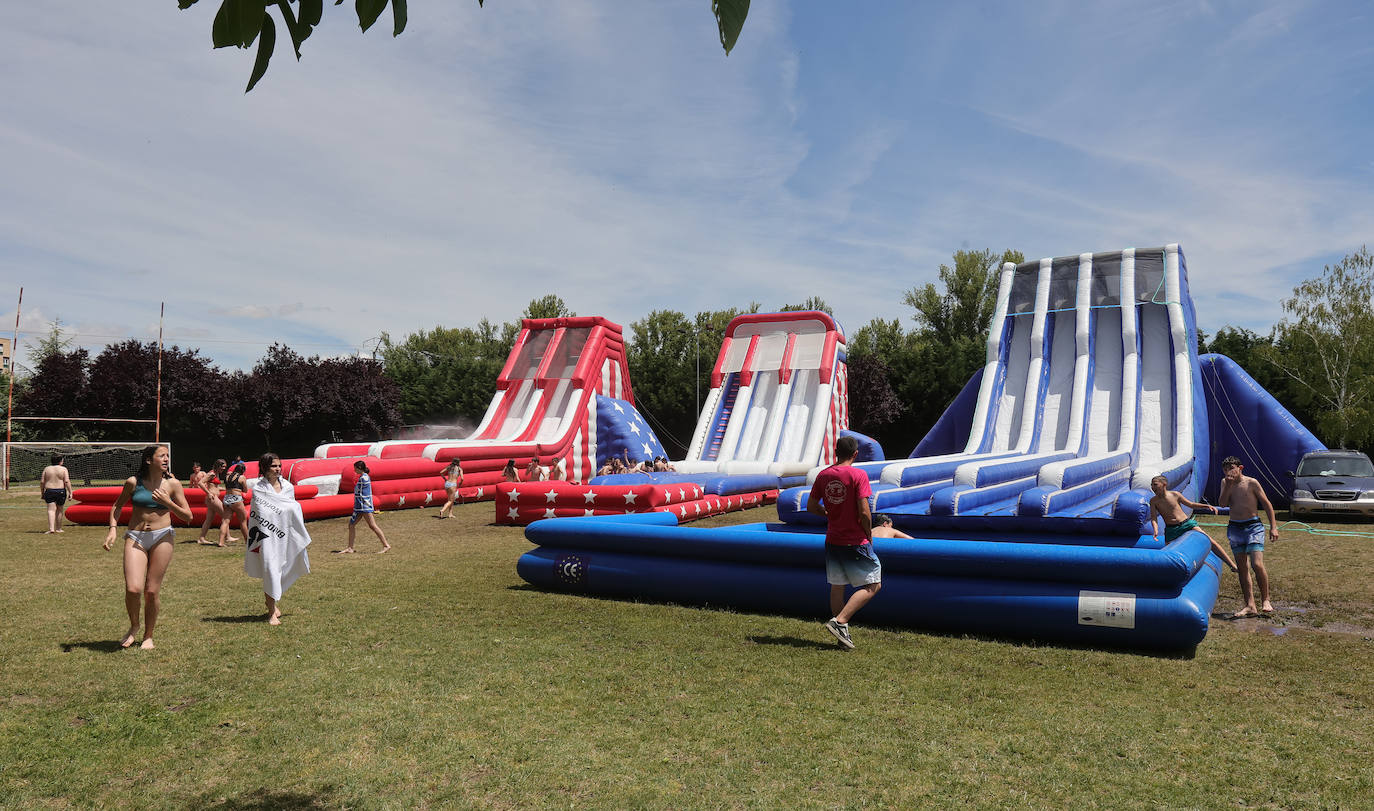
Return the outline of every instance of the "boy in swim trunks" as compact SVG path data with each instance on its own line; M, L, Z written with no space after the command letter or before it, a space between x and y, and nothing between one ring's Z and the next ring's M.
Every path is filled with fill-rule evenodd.
M49 466L45 467L41 475L42 498L47 507L48 527L46 534L60 533L64 531L60 525L62 507L70 496L72 491L68 470L63 464L63 457L59 455L51 455Z
M1215 515L1218 509L1211 505L1196 503L1188 499L1181 492L1168 490L1168 479L1161 475L1153 478L1151 482L1151 489L1155 494L1150 500L1150 523L1153 537L1158 538L1158 528L1156 517L1162 517L1165 525L1165 544L1170 543L1190 530L1198 528L1196 521L1181 509L1185 505L1193 510L1208 509ZM1227 549L1214 539L1209 538L1212 549L1226 564L1233 571L1237 571L1237 566Z
M1273 506L1258 481L1243 474L1243 466L1237 457L1231 456L1222 461L1223 478L1218 503L1231 509L1227 535L1236 559L1242 595L1245 605L1230 617L1236 619L1271 613L1273 609L1270 599L1268 574L1262 557L1266 538L1271 541L1278 539L1277 523ZM1250 575L1252 566L1260 589L1261 607L1257 610ZM1259 507L1264 507L1269 523L1268 533L1258 516Z

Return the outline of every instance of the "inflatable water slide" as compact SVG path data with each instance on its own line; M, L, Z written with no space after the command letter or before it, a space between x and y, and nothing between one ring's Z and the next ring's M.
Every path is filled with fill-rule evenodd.
M843 331L829 314L818 311L739 315L728 324L711 376L711 382L685 460L673 462L675 473L639 473L598 476L580 485L558 482L500 484L496 508L497 523L516 524L562 516L588 516L650 511L673 511L682 521L773 502L780 487L801 483L808 470L833 461L833 442L848 426L846 349ZM609 402L599 411L598 462L624 453L633 462L654 459L662 446L632 404Z
M863 622L1133 648L1190 649L1205 637L1222 569L1204 532L1194 530L1165 545L1149 528L1149 481L1158 474L1195 501L1218 474L1212 450L1239 445L1258 450L1245 436L1264 425L1265 464L1289 464L1320 443L1232 363L1198 359L1196 327L1184 255L1177 245L1042 259L1001 268L985 364L910 459L859 464L872 481L874 511L889 514L913 539L881 539L874 545L884 564L883 591L863 612ZM603 594L789 613L825 610L823 529L805 509L808 487L785 490L778 499L779 522L703 530L676 526L671 515L540 521L525 531L537 548L521 557L517 571L531 584ZM1208 419L1212 396L1225 393L1223 429ZM959 429L968 431L960 447L951 440Z
M421 498L426 504L444 500L441 470L456 457L464 469L464 486L458 491L463 501L492 500L506 462L513 459L522 472L531 459L539 461L543 475L582 481L596 472L598 403L607 398L634 405L621 326L600 317L568 317L550 319L526 319L496 383L496 390L479 425L467 438L459 440L406 439L366 443L332 443L316 448L316 458L343 465L338 471L340 492L350 492L355 480L351 467L356 458L366 459L375 490L409 497L398 506L417 506L411 502Z
M294 484L307 519L348 516L353 505L354 461L363 460L369 468L376 509L385 510L442 504L446 497L441 472L451 459L459 458L464 468L464 486L459 490L462 501L491 500L506 461L513 459L522 470L531 459L538 459L546 476L551 472L581 481L595 472L598 401L609 398L634 406L620 326L601 317L570 317L550 319L526 319L496 383L496 391L479 426L463 440L414 439L363 443L334 443L318 446L312 459L283 459L283 475ZM120 487L82 488L73 494L77 501L66 512L75 523L105 523ZM204 517L204 492L187 490L197 525ZM256 462L248 462L246 474L250 481L257 476Z

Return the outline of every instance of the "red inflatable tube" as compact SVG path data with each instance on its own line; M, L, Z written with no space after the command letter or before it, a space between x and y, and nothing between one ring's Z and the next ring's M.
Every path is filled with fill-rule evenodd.
M354 499L353 495L334 495L332 496L321 496L302 502L300 506L306 521L342 517L351 515Z
M104 505L107 510L116 500L122 491L122 487L114 486L79 488L73 491L73 499L79 503ZM188 505L193 508L205 506L205 492L198 488L183 488ZM311 485L298 485L294 488L296 501L302 501L315 497L318 492L318 487ZM246 501L251 501L251 491L246 494Z
M422 441L420 442L384 446L381 451L381 459L406 458L419 458L425 448L434 443L433 441Z
M386 494L378 496L374 493L373 503L376 510L381 511L416 508L433 506L438 507L444 504L447 497L445 491L441 488L437 490L417 490L406 492Z
M590 506L579 507L568 505L552 504L514 503L502 498L497 498L495 523L503 525L526 525L534 521L554 517L577 517L589 515L624 514L628 512L673 512L681 523L720 514L765 505L776 501L778 490L770 490L727 496L710 496L676 504L651 507L647 509L607 509Z
M332 445L327 448L325 458L330 459L350 457L366 457L371 447L371 443L360 443L358 444Z
M98 504L76 503L66 509L65 516L69 522L85 525L97 525L108 524L112 504ZM198 527L204 522L206 511L204 506L192 507L192 520L189 524L172 515L172 525L176 527ZM132 507L127 505L122 509L119 521L120 525L126 527L131 517ZM238 527L239 523L236 516L232 520L232 526Z
M713 496L684 503L648 508L647 512L672 512L679 517L681 523L733 511L759 506L775 501L777 490L725 497ZM553 517L575 517L591 515L624 514L628 510L611 510L562 506L531 506L527 505L507 506L498 501L497 506L496 523L507 525L526 525L536 520Z
M363 460L369 469L369 475L375 487L378 482L387 480L404 479L439 475L445 465L441 463L419 457L388 459L377 459L371 457ZM352 492L357 479L357 474L351 463L341 473L339 493Z
M320 459L308 458L304 459L283 460L283 475L294 483L316 476L339 475L343 473L345 469L351 469L353 459Z
M560 481L502 483L497 486L499 502L506 506L552 506L584 509L588 507L621 511L643 511L648 508L691 501L703 497L699 485L689 484L598 485L594 486Z

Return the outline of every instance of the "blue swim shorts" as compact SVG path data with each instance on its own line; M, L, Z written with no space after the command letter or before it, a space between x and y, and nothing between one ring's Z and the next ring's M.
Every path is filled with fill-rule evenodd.
M1230 546L1234 554L1246 554L1263 551L1266 535L1266 528L1260 518L1256 517L1246 521L1232 521L1227 524L1227 535Z
M862 586L881 582L881 564L870 542L858 546L825 544L827 580L832 585Z

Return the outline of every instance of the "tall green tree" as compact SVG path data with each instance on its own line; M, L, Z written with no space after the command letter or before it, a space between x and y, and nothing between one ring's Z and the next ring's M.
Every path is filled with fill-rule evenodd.
M655 425L655 432L671 457L680 458L685 453L697 416L695 409L695 375L697 331L693 322L683 313L671 310L655 310L645 317L632 323L626 353L637 406Z
M1333 265L1325 265L1320 276L1300 283L1283 303L1285 318L1275 327L1271 339L1273 346L1267 355L1279 369L1310 395L1316 408L1316 426L1323 439L1332 445L1369 447L1374 441L1374 303L1374 255L1365 246Z
M522 313L522 318L551 318L572 317L576 315L559 295L549 294L537 299L532 300Z
M900 353L901 360L892 364L897 381L893 384L900 398L909 405L909 432L901 439L919 441L943 413L975 371L984 364L988 330L995 307L999 272L1003 262L1018 264L1025 261L1020 251L1006 250L999 255L990 250L973 251L959 250L952 255L953 265L942 264L938 271L938 282L914 288L906 293L904 300L912 309L917 328Z
M508 325L499 326L484 318L474 328L449 328L436 326L433 330L420 330L395 343L386 332L381 337L380 352L386 376L398 385L400 393L399 406L403 421L408 424L444 422L454 422L473 427L481 418L492 396L494 382L500 374L514 340L513 331L507 339Z
M823 298L812 295L800 304L787 304L779 308L779 312L806 311L821 311L833 316L833 310Z
M16 416L46 417L68 417L93 416L89 411L84 411L89 390L89 352L82 347L69 351L55 350L43 356L36 362L34 372L25 380L25 384L15 403L14 412ZM35 439L58 441L84 441L88 438L83 423L64 421L35 421L28 424L24 433Z
M940 287L933 283L911 289L904 296L904 302L915 310L914 317L924 336L947 347L967 339L984 340L995 306L1000 266L1007 262L1018 264L1025 261L1020 251L1006 250L999 256L990 250L974 251L960 250L953 253L953 265L941 265L938 272Z
M48 325L48 329L45 335L33 342L28 351L27 355L32 368L37 369L45 359L53 355L67 353L75 340L65 328L60 317L55 317Z

